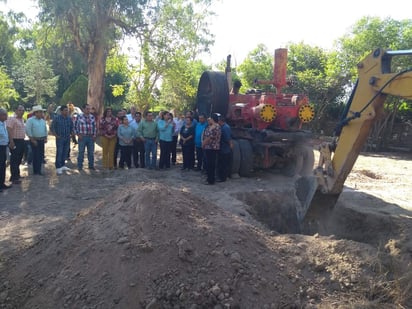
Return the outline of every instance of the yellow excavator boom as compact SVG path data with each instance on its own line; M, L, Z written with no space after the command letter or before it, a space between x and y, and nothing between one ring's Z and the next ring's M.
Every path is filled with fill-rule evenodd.
M388 94L412 100L412 69L408 69L398 72L392 72L391 67L393 57L400 56L412 56L412 50L394 51L387 51L380 49L376 49L357 65L358 71L358 79L346 106L344 114L337 127L333 142L322 144L320 148L320 159L313 176L298 179L296 186L297 196L301 203L298 210L298 220L302 222L308 212L312 211L312 208L333 207L343 189L344 184L368 138L371 129L379 114L383 112L385 101Z

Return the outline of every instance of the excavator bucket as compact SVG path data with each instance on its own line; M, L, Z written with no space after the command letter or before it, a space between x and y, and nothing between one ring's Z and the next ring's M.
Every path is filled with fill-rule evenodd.
M313 198L318 188L318 184L317 177L313 176L305 176L298 178L296 182L295 181L296 196L300 202L296 206L297 219L300 224L302 223L311 204Z
M323 234L324 231L327 231L327 226L329 223L329 219L336 204L340 194L326 194L317 189L319 188L317 177L313 176L305 176L298 179L295 184L296 191L296 195L299 201L298 205L296 207L298 221L300 226L299 227L301 233L308 234L319 233Z

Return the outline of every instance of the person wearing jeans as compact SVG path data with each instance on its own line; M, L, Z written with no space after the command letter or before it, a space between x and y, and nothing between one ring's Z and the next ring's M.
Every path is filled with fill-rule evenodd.
M145 138L144 142L145 148L145 159L146 167L149 169L154 169L156 168L157 160L157 140L152 138Z
M90 109L90 104L85 104L83 110L83 114L78 115L75 120L74 125L74 131L78 138L78 152L77 165L80 172L83 168L83 165L85 150L87 147L88 166L90 170L94 170L94 150L96 137L97 133L97 129L95 117L91 114Z
M73 134L73 123L71 118L69 115L69 111L67 105L62 105L60 108L60 114L56 115L52 121L51 126L51 132L55 135L56 141L56 158L55 160L56 174L61 175L63 171L68 171L71 169L64 165L67 158L67 154L70 148L71 137Z
M43 162L44 158L44 147L47 142L47 137L48 135L46 122L44 119L44 110L41 105L37 105L33 107L32 112L35 114L27 120L26 127L26 133L30 140L32 151L33 163L32 161L34 175L42 175L41 170L41 166Z
M119 163L119 168L124 169L125 163L129 169L131 168L132 158L133 142L135 138L135 130L129 125L129 121L127 116L123 116L121 121L123 122L119 126L117 131L117 135L121 149L121 155Z
M144 143L145 149L145 164L148 169L156 169L157 153L157 146L159 135L158 124L153 119L153 112L146 112L146 116L144 120L143 119L138 127L137 133L137 137L141 139Z

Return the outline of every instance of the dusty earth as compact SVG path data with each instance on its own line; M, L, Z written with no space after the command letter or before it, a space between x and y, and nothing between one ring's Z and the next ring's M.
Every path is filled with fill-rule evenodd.
M294 180L269 171L257 171L254 177L235 179L213 186L205 186L199 172L181 172L179 165L167 171L151 171L143 169L104 171L100 169L100 148L96 149L97 171L73 171L57 177L53 166L54 143L51 139L47 145L46 177L34 176L23 166L23 183L0 193L0 308L291 308L412 308L412 154L363 154L358 160L334 209L321 232L308 235L290 233L276 214L276 205L293 204L295 199L293 186Z

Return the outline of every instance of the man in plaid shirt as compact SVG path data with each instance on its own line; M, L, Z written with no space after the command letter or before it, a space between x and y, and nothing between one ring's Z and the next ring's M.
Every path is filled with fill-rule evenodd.
M95 117L89 112L91 108L89 104L85 104L83 108L83 113L77 116L74 121L74 132L78 137L78 152L77 165L80 172L83 168L83 165L85 149L87 148L88 166L90 170L94 170L94 150L95 142L97 134L97 126Z

